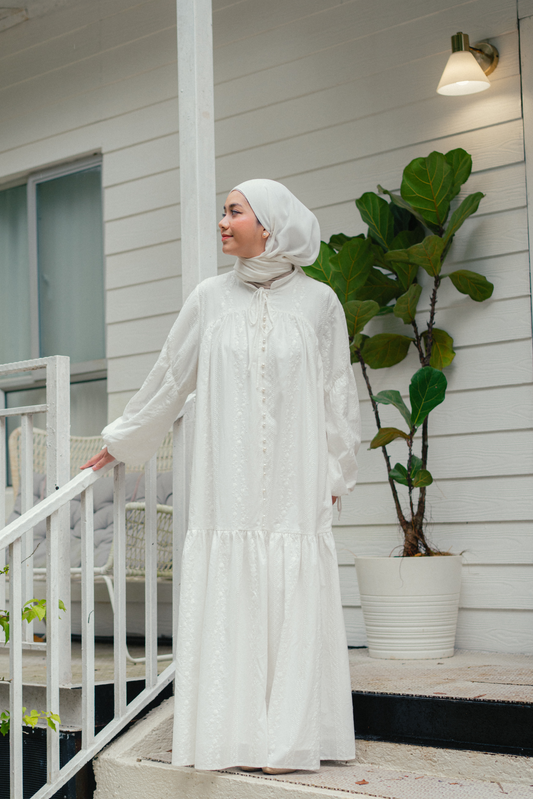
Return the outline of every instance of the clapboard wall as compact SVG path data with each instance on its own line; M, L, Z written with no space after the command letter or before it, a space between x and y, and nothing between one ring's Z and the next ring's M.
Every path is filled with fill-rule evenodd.
M379 183L397 189L403 167L414 157L461 146L473 154L475 168L467 190L487 193L477 216L466 223L451 251L450 261L483 272L495 285L494 299L478 306L446 285L441 291L438 324L454 336L458 356L447 372L449 387L447 402L431 415L431 469L437 479L429 491L430 533L437 546L464 552L465 568L457 644L474 649L533 652L533 463L533 409L530 288L516 0L293 0L214 0L215 83L217 182L220 204L234 184L258 175L281 180L318 214L326 240L333 232L359 233L363 229L352 200ZM40 167L101 151L103 156L106 269L109 414L114 419L147 374L180 306L178 127L174 0L87 0L71 3L0 33L0 180L6 181ZM360 487L346 500L336 531L349 643L364 645L364 632L351 554L388 554L400 543L380 453L366 452L373 430L368 398L359 379L364 425ZM469 33L472 41L489 37L500 50L501 60L488 92L464 98L440 98L434 91L449 51L449 37L459 29ZM415 362L411 355L401 367L372 373L373 388L407 387ZM220 269L232 266L221 256ZM392 455L404 453L393 444Z

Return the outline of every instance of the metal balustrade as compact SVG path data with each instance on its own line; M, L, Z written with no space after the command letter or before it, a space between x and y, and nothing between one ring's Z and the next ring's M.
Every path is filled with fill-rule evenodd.
M22 733L22 654L24 648L46 649L46 710L58 713L60 688L71 684L70 639L69 501L81 496L81 592L82 686L81 749L66 765L60 767L59 734L47 729L47 782L33 797L39 799L51 797L108 743L174 678L174 662L158 675L157 644L157 531L156 462L155 455L145 466L146 528L145 543L145 689L127 704L126 682L126 593L125 548L126 544L124 464L115 462L96 472L88 468L69 481L69 359L61 356L0 366L0 376L37 369L46 369L47 404L0 411L0 529L0 553L9 547L10 675L10 799L23 799ZM94 563L93 485L112 471L114 481L114 698L114 719L95 734ZM179 593L179 569L187 512L186 432L180 419L173 427L173 641L176 641ZM47 527L46 643L33 643L32 625L22 624L21 612L24 602L33 597L32 529L45 519ZM22 454L21 471L22 515L5 527L5 418L14 414L22 416ZM48 496L33 507L32 416L43 411L47 413L48 449L47 481ZM6 608L5 579L0 581L0 608ZM60 615L58 609L60 599L66 604L67 612Z

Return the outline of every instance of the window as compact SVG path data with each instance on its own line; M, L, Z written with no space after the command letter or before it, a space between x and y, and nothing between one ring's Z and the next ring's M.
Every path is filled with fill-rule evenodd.
M102 199L100 158L91 158L71 164L35 173L23 184L0 189L0 363L59 354L69 356L71 361L71 430L75 435L93 435L99 433L106 422L107 414ZM7 407L14 407L29 400L43 402L44 389L37 379L28 384L27 377L22 381L12 377L1 382ZM9 424L10 431L21 422L15 418ZM35 418L35 426L42 426L42 420Z

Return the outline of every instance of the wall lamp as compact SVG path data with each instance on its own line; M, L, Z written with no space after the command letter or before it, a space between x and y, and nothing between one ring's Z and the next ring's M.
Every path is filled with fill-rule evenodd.
M437 88L438 94L456 96L474 93L486 90L490 87L490 82L487 77L494 71L498 63L499 57L498 50L492 45L487 42L480 42L470 47L468 35L460 32L451 37L452 51Z

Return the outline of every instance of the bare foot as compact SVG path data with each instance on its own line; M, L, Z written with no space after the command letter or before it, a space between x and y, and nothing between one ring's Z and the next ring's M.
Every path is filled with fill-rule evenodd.
M259 767L250 767L240 766L239 768L244 771L248 772L261 771L261 768Z

